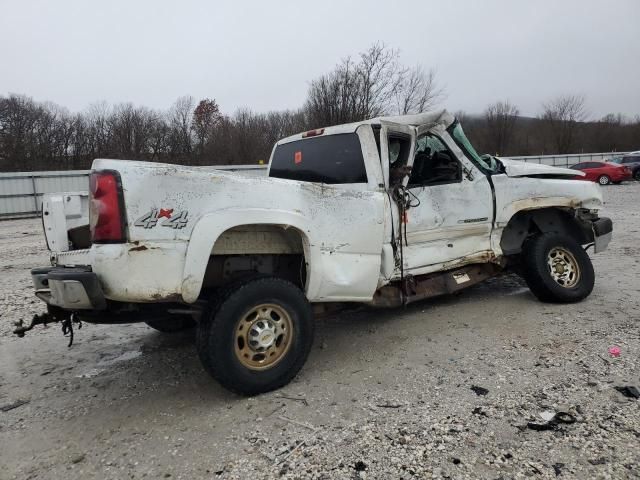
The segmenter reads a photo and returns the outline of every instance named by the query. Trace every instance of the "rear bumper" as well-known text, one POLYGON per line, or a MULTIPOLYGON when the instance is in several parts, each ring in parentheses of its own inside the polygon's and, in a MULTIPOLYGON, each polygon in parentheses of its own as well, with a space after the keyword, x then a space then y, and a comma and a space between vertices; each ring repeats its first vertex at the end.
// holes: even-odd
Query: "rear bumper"
POLYGON ((612 237, 612 220, 606 217, 602 217, 592 222, 592 228, 594 239, 594 249, 595 253, 603 252, 607 247, 612 237))
POLYGON ((106 310, 106 300, 99 281, 96 274, 92 272, 90 267, 44 267, 32 269, 31 273, 36 296, 49 305, 55 306, 67 310, 106 310))

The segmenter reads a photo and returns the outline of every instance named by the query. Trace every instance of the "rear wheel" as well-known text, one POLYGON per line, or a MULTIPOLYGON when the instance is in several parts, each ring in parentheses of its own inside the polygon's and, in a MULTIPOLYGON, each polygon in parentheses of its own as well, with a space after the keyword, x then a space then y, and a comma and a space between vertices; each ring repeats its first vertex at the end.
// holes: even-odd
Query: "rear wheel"
POLYGON ((211 302, 211 306, 198 325, 197 348, 202 364, 209 374, 227 389, 243 395, 254 395, 279 388, 290 382, 302 367, 311 349, 314 327, 311 308, 303 292, 290 282, 275 277, 265 277, 245 281, 222 292, 211 302))
POLYGON ((601 175, 597 180, 600 185, 607 185, 611 183, 611 180, 609 176, 605 175, 601 175))
POLYGON ((145 322, 148 326, 158 331, 165 333, 174 333, 184 331, 195 327, 196 323, 192 317, 187 315, 177 315, 169 317, 150 320, 145 322))
POLYGON ((634 181, 635 180, 640 181, 640 168, 637 168, 633 174, 634 181))
POLYGON ((534 236, 525 242, 522 253, 523 275, 530 289, 538 299, 545 302, 564 303, 577 302, 587 297, 592 291, 595 281, 595 276, 591 260, 582 247, 572 238, 566 235, 554 233, 545 233, 534 236))

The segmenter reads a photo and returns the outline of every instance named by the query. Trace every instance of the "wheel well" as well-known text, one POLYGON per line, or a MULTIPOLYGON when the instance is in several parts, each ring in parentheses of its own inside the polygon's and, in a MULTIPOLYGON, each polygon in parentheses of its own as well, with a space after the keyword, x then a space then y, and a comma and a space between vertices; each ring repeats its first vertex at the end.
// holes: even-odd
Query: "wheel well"
POLYGON ((221 234, 217 239, 210 254, 203 282, 203 289, 211 289, 227 284, 240 278, 258 275, 272 275, 288 280, 304 290, 307 283, 307 261, 306 252, 308 243, 305 236, 300 230, 286 225, 268 224, 252 224, 232 227, 221 234))
POLYGON ((590 223, 580 221, 575 215, 575 210, 564 208, 546 208, 537 210, 529 210, 517 212, 509 221, 502 234, 500 245, 504 255, 514 255, 521 252, 523 243, 528 237, 537 233, 555 232, 565 234, 575 239, 582 245, 592 242, 593 238, 590 223))

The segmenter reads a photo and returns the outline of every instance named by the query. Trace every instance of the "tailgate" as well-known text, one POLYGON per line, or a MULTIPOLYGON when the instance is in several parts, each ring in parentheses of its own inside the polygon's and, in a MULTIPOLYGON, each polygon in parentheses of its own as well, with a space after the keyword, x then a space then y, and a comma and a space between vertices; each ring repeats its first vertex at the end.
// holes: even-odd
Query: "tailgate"
POLYGON ((42 211, 43 227, 48 248, 53 252, 65 252, 75 250, 90 248, 89 223, 88 192, 63 192, 65 193, 45 194, 43 198, 42 211))

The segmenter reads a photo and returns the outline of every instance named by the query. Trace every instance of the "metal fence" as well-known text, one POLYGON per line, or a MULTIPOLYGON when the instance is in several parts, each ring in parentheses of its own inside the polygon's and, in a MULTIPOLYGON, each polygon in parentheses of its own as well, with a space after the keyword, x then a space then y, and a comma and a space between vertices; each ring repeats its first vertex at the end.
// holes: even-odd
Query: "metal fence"
POLYGON ((588 161, 602 161, 621 156, 628 152, 605 152, 603 153, 589 153, 577 154, 555 155, 527 156, 511 156, 507 158, 528 162, 544 164, 561 167, 565 167, 588 161))
MULTIPOLYGON (((75 171, 51 171, 11 173, 0 173, 0 219, 21 217, 36 216, 40 214, 43 195, 47 193, 66 192, 86 192, 88 188, 88 180, 89 170, 77 170, 75 171)), ((524 156, 508 157, 515 160, 558 166, 569 166, 586 161, 600 161, 622 155, 626 152, 607 152, 603 153, 595 153, 560 155, 524 156)), ((243 174, 260 176, 266 174, 266 166, 258 165, 239 165, 235 166, 195 167, 205 169, 216 169, 242 172, 243 174)))
POLYGON ((80 170, 76 171, 55 171, 0 173, 0 218, 11 217, 34 216, 38 215, 41 209, 43 193, 83 191, 88 191, 88 170, 80 170))
MULTIPOLYGON (((39 216, 41 211, 43 195, 48 193, 67 192, 87 192, 89 188, 88 182, 89 170, 75 170, 73 171, 47 171, 0 173, 0 219, 39 216)), ((267 166, 239 165, 237 166, 203 167, 195 167, 205 169, 216 169, 234 171, 239 171, 246 175, 265 175, 267 166)))

